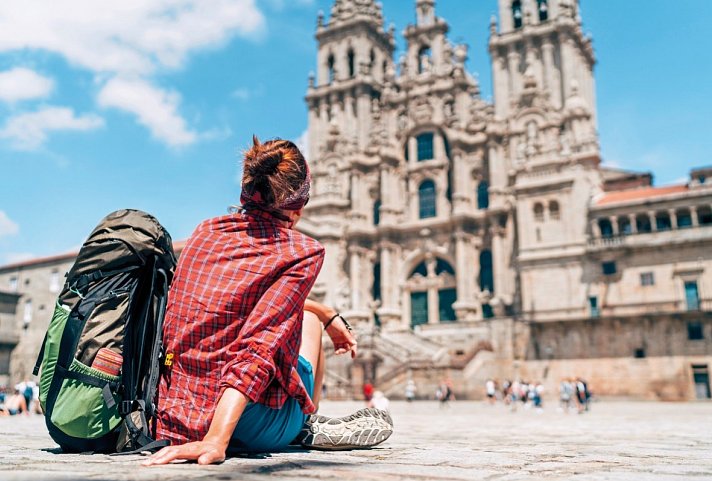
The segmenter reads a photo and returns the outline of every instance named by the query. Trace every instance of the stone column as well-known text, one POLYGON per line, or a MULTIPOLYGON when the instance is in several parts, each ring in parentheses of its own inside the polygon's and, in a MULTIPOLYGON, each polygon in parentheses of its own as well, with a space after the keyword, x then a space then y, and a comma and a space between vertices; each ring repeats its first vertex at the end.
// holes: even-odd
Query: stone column
POLYGON ((591 221, 591 227, 592 237, 596 239, 602 238, 601 237, 601 232, 600 227, 598 223, 598 219, 595 219, 591 221))
POLYGON ((437 324, 439 321, 439 300, 436 275, 435 271, 436 267, 436 261, 434 257, 430 256, 426 261, 427 271, 427 284, 428 288, 427 292, 428 306, 428 324, 437 324))
POLYGON ((452 305, 459 321, 475 319, 478 309, 474 286, 475 274, 473 267, 473 246, 471 236, 462 232, 457 232, 455 236, 456 264, 457 301, 452 305))
POLYGON ((698 227, 699 225, 699 220, 696 206, 690 206, 690 210, 692 226, 694 227, 698 227))
POLYGON ((631 234, 636 234, 637 232, 637 226, 636 215, 634 214, 629 214, 628 216, 630 225, 631 227, 631 234))
POLYGON ((512 46, 512 50, 507 55, 509 70, 509 75, 510 83, 509 88, 510 100, 521 92, 521 76, 519 71, 520 55, 512 46))
POLYGON ((657 225, 656 221, 655 212, 653 211, 648 211, 649 223, 650 221, 651 227, 651 231, 657 231, 657 225))
POLYGON ((544 74, 545 88, 550 92, 552 105, 558 110, 562 107, 561 95, 560 94, 561 90, 559 86, 554 84, 554 47, 550 39, 546 38, 542 46, 542 53, 544 69, 544 74))
POLYGON ((349 273, 351 285, 351 300, 352 310, 360 310, 362 306, 362 302, 360 288, 360 274, 361 262, 359 248, 355 246, 349 246, 348 252, 350 256, 349 263, 349 273))
POLYGON ((618 236, 620 232, 619 233, 619 229, 618 220, 616 216, 612 216, 608 218, 610 223, 611 223, 613 235, 618 236))
POLYGON ((507 284, 506 267, 506 254, 505 245, 506 229, 498 226, 494 228, 494 235, 492 239, 493 275, 494 279, 494 294, 501 298, 503 298, 509 291, 507 284))
POLYGON ((670 217, 671 229, 676 229, 678 228, 676 211, 673 209, 668 209, 668 212, 670 217))

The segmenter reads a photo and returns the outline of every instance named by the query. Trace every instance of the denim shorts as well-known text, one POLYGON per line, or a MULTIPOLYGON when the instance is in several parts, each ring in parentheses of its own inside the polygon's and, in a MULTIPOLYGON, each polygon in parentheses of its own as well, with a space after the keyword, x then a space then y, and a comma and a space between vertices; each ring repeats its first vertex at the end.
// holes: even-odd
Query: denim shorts
MULTIPOLYGON (((297 437, 307 418, 296 399, 289 397, 281 409, 273 409, 262 404, 250 402, 245 409, 232 436, 230 443, 230 450, 250 452, 271 452, 283 450, 297 437)), ((297 371, 310 397, 313 397, 314 381, 314 375, 311 363, 299 355, 297 366, 297 371)))

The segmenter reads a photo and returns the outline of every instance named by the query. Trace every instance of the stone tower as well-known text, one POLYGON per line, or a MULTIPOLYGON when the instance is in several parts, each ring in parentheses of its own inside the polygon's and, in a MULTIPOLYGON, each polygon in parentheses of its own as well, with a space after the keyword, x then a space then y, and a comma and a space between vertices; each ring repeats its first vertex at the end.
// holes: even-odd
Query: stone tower
POLYGON ((303 229, 317 236, 328 250, 323 271, 333 273, 328 280, 322 277, 315 287, 313 296, 345 312, 350 312, 353 319, 366 319, 372 315, 367 306, 367 285, 372 275, 366 251, 348 241, 348 233, 372 226, 374 194, 378 189, 378 162, 368 150, 378 117, 373 113, 384 91, 386 79, 393 71, 394 32, 384 30, 381 6, 372 0, 335 0, 327 24, 322 14, 318 16, 316 38, 318 43, 317 64, 317 78, 310 78, 306 99, 309 112, 309 157, 313 179, 313 196, 308 208, 308 218, 300 225, 303 229))
POLYGON ((566 280, 572 273, 570 266, 576 264, 585 250, 588 226, 584 215, 592 198, 600 189, 600 156, 595 125, 594 68, 595 61, 591 40, 583 34, 577 0, 499 0, 500 22, 498 31, 496 21, 492 20, 489 46, 492 62, 496 122, 492 126, 490 159, 493 200, 502 195, 514 202, 518 243, 518 272, 522 295, 519 308, 525 317, 537 310, 537 299, 559 291, 562 304, 585 299, 579 285, 566 280), (540 268, 555 259, 558 267, 540 268))

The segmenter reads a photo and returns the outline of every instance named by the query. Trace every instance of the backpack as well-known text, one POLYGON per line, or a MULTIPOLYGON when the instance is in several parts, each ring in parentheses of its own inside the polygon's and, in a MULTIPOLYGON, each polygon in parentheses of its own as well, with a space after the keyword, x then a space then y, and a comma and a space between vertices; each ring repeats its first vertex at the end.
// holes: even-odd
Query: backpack
POLYGON ((176 265, 171 237, 155 218, 139 210, 119 210, 106 216, 93 231, 83 245, 60 293, 34 371, 35 376, 40 371, 40 401, 49 433, 65 452, 135 452, 154 449, 167 445, 166 441, 154 442, 155 432, 150 431, 150 422, 155 414, 155 396, 159 375, 163 321, 168 290, 176 265))

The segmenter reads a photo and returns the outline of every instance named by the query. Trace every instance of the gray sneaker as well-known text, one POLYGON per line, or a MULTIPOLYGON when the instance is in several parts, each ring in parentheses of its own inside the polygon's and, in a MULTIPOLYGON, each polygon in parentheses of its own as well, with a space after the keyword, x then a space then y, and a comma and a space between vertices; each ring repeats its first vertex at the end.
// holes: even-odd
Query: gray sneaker
POLYGON ((333 418, 316 414, 309 416, 298 438, 302 446, 312 449, 323 450, 338 450, 361 449, 375 446, 387 440, 393 432, 393 421, 388 412, 372 408, 364 408, 351 415, 339 418, 333 418))

